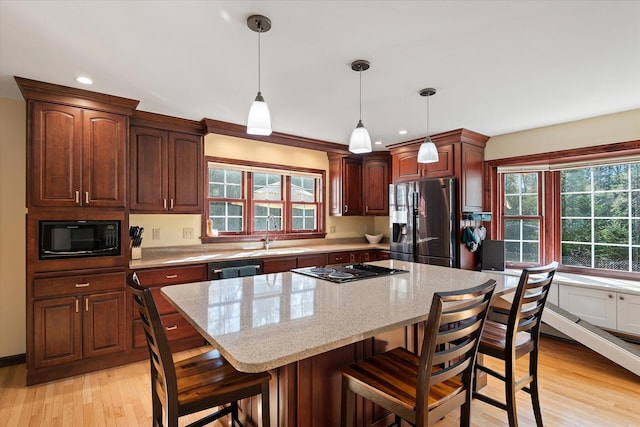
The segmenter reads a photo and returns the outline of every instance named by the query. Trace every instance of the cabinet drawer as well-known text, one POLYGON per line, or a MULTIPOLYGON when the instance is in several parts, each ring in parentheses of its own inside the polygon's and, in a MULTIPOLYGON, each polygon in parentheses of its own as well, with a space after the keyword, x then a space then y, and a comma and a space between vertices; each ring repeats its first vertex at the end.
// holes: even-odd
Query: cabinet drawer
MULTIPOLYGON (((199 332, 191 326, 187 320, 181 315, 176 313, 160 316, 169 342, 191 337, 200 336, 199 332)), ((133 348, 140 348, 146 346, 146 339, 141 319, 135 319, 133 326, 133 348)))
POLYGON ((328 254, 327 258, 328 260, 328 264, 335 264, 353 262, 351 259, 351 253, 349 252, 338 252, 336 253, 332 253, 328 254))
MULTIPOLYGON (((166 298, 162 296, 161 291, 162 287, 152 287, 151 291, 156 307, 160 315, 163 315, 176 312, 175 308, 166 298)), ((133 300, 131 305, 133 317, 134 319, 138 319, 139 317, 138 305, 133 300)))
POLYGON ((135 271, 142 286, 148 287, 150 286, 167 285, 191 282, 203 281, 207 279, 206 270, 206 264, 201 265, 187 266, 183 267, 167 268, 151 270, 141 270, 135 271))
POLYGON ((297 259, 297 268, 308 267, 324 267, 327 263, 327 258, 326 254, 316 254, 312 255, 299 256, 297 259))
POLYGON ((110 273, 85 275, 75 275, 63 277, 34 279, 33 286, 33 297, 37 298, 68 295, 78 295, 106 291, 115 291, 125 289, 125 272, 110 273))

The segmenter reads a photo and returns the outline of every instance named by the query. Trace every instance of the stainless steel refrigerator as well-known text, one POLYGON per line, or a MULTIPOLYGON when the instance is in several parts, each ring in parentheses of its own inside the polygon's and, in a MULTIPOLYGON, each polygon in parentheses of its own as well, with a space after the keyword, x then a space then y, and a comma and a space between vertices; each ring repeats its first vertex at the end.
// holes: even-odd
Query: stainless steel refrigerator
POLYGON ((457 235, 457 217, 456 213, 457 191, 456 179, 433 179, 390 185, 389 203, 390 227, 390 244, 391 258, 396 259, 450 267, 459 267, 457 235))

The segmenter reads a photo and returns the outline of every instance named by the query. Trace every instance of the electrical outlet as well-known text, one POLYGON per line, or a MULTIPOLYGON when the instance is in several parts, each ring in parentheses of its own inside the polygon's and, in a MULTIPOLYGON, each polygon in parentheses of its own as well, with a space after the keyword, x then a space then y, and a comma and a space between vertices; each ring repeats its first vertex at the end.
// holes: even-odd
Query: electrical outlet
POLYGON ((158 228, 153 228, 152 231, 152 240, 159 240, 160 238, 160 229, 158 228))
POLYGON ((183 239, 192 239, 194 236, 194 231, 192 227, 186 227, 184 228, 183 229, 183 239))
POLYGON ((336 229, 335 226, 331 225, 333 226, 330 226, 330 233, 335 233, 336 229))

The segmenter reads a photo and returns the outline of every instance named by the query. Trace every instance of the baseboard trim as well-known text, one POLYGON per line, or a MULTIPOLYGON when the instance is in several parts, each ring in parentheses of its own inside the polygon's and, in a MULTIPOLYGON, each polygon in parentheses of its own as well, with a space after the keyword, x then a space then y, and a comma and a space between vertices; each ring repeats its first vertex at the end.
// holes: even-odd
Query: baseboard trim
POLYGON ((26 354, 19 354, 17 355, 9 356, 0 358, 0 368, 8 366, 18 365, 19 364, 26 363, 26 354))

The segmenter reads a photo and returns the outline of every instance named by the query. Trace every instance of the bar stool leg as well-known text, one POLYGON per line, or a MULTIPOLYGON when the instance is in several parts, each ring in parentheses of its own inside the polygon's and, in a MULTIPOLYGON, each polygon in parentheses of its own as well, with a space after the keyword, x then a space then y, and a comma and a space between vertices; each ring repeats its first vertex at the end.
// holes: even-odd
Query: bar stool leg
POLYGON ((509 355, 505 361, 505 385, 506 407, 506 411, 508 415, 509 427, 518 427, 517 416, 515 385, 515 380, 516 374, 515 370, 516 360, 514 355, 509 355))
POLYGON ((541 409, 539 397, 538 376, 538 352, 536 348, 535 350, 530 353, 529 357, 530 357, 529 361, 530 363, 529 370, 532 380, 529 386, 533 409, 536 421, 537 427, 543 427, 541 409))

